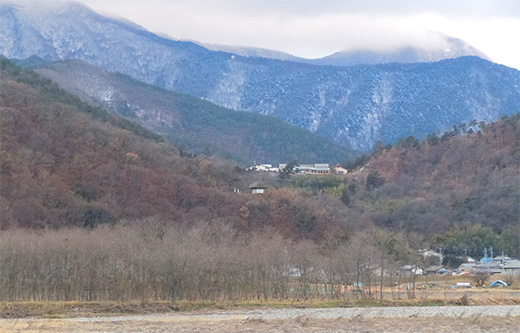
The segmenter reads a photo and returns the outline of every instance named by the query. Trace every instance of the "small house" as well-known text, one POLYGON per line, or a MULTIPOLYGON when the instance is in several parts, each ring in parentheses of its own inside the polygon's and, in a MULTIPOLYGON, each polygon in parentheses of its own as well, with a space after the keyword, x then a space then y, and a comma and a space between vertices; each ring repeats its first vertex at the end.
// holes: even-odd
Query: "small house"
POLYGON ((503 264, 507 262, 512 260, 511 258, 507 256, 502 255, 500 256, 494 257, 492 260, 493 263, 496 263, 503 264))
POLYGON ((425 273, 428 274, 436 274, 444 267, 437 265, 431 265, 425 269, 425 273))
POLYGON ((457 269, 458 272, 471 272, 475 269, 473 268, 477 265, 474 263, 462 263, 457 269))
POLYGON ((249 190, 250 189, 252 194, 264 194, 266 189, 268 188, 268 187, 258 182, 255 182, 249 186, 249 190))
POLYGON ((346 174, 348 173, 347 169, 346 169, 342 167, 338 164, 337 164, 334 169, 335 173, 338 174, 346 174))
POLYGON ((474 265, 472 269, 472 273, 485 271, 486 272, 492 275, 494 274, 498 274, 502 273, 500 265, 487 262, 488 263, 483 263, 474 265))
POLYGON ((500 265, 501 271, 502 274, 507 275, 515 275, 520 276, 520 260, 512 259, 500 265))
POLYGON ((330 173, 330 169, 329 164, 317 163, 319 164, 302 164, 296 167, 297 173, 306 174, 328 174, 330 173))
POLYGON ((405 276, 419 275, 423 275, 423 269, 416 265, 412 265, 408 264, 409 265, 403 265, 400 269, 401 274, 405 276))

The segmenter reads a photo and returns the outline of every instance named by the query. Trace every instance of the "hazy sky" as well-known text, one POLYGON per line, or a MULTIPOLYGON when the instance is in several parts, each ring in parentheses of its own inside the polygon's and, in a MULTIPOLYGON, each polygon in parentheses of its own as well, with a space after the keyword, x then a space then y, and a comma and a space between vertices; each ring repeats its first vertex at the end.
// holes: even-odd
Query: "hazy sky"
POLYGON ((496 62, 520 69, 520 0, 306 0, 114 0, 78 0, 101 13, 127 18, 154 32, 165 33, 174 38, 195 40, 207 43, 252 46, 274 49, 309 58, 321 57, 345 49, 367 48, 372 49, 383 49, 406 43, 424 43, 423 33, 430 31, 438 31, 464 40, 483 52, 496 62))

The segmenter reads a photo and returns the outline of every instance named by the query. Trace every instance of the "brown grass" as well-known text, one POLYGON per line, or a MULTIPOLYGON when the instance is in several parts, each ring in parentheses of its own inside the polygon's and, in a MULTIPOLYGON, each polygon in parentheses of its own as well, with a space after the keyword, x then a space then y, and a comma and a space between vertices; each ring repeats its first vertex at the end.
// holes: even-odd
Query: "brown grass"
POLYGON ((404 299, 359 299, 341 300, 317 299, 294 301, 296 300, 240 301, 218 301, 212 302, 198 301, 179 301, 173 302, 163 301, 133 302, 0 302, 0 318, 22 318, 26 317, 55 318, 103 316, 112 316, 124 314, 138 314, 163 313, 209 309, 258 308, 321 308, 344 307, 376 307, 409 306, 478 305, 520 305, 520 297, 517 292, 503 289, 491 290, 479 290, 475 289, 470 291, 449 291, 444 295, 434 294, 427 298, 404 299))

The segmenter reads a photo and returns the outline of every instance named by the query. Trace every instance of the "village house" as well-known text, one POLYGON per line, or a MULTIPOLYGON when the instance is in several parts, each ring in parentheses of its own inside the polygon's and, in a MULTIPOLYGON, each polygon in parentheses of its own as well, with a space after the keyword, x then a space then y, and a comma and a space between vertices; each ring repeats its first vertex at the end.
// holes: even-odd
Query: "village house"
POLYGON ((248 168, 247 170, 252 171, 273 172, 278 172, 279 170, 279 168, 274 168, 272 164, 258 164, 260 165, 255 165, 248 168))
POLYGON ((436 252, 430 249, 426 249, 422 250, 419 250, 419 252, 424 259, 435 257, 437 262, 438 260, 439 266, 442 266, 442 262, 443 258, 442 254, 436 252))
POLYGON ((459 275, 468 274, 474 270, 474 266, 477 264, 473 262, 471 263, 462 263, 457 269, 457 273, 458 271, 459 275))
POLYGON ((501 269, 501 274, 506 275, 513 275, 520 276, 520 260, 512 259, 507 261, 506 261, 500 265, 501 269))
POLYGON ((252 194, 264 194, 266 189, 268 188, 268 187, 258 182, 255 182, 249 186, 249 190, 250 189, 252 194))
MULTIPOLYGON (((325 163, 315 163, 313 164, 302 164, 295 166, 294 170, 295 174, 301 174, 322 175, 329 174, 332 172, 329 164, 325 163)), ((281 162, 277 168, 270 164, 256 164, 246 169, 246 170, 250 171, 273 172, 273 173, 282 172, 286 168, 287 164, 281 162)), ((348 173, 347 169, 343 168, 337 163, 332 170, 336 174, 344 175, 348 173)))
POLYGON ((426 275, 435 274, 442 274, 443 270, 442 272, 443 267, 438 265, 432 265, 428 267, 424 270, 424 271, 426 275), (441 272, 439 272, 440 270, 441 272))
POLYGON ((495 263, 503 264, 507 262, 512 260, 511 258, 507 256, 501 255, 502 256, 497 256, 492 258, 492 262, 495 263))
POLYGON ((297 172, 297 173, 306 174, 328 174, 330 173, 330 169, 329 164, 323 164, 317 163, 319 164, 302 164, 298 166, 295 168, 297 172))
POLYGON ((408 265, 404 265, 399 269, 402 275, 406 276, 419 275, 423 275, 423 269, 416 265, 414 265, 406 264, 408 265))
POLYGON ((334 172, 337 174, 343 175, 348 173, 347 169, 346 169, 342 167, 338 164, 336 164, 336 166, 334 168, 334 172))
POLYGON ((486 272, 490 274, 491 275, 496 274, 500 274, 502 271, 500 265, 500 264, 486 262, 484 263, 479 263, 473 266, 472 271, 471 273, 480 272, 486 272))

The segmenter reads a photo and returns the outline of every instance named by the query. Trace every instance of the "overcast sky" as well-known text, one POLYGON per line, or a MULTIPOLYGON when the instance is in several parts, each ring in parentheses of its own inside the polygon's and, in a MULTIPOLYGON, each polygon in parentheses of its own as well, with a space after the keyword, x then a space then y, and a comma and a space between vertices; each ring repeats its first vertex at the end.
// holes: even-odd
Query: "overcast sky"
MULTIPOLYGON (((425 44, 424 33, 430 31, 438 31, 464 40, 483 52, 496 62, 520 69, 520 0, 306 0, 93 0, 78 0, 103 14, 124 17, 154 32, 167 34, 174 38, 194 40, 206 43, 252 46, 278 50, 309 58, 321 57, 345 49, 386 49, 405 44, 425 44)), ((426 44, 435 42, 427 40, 426 44)))

